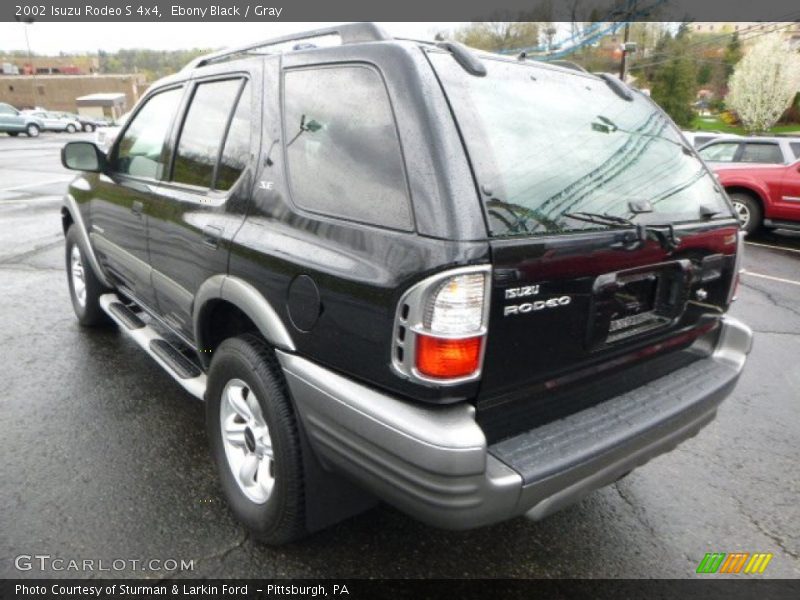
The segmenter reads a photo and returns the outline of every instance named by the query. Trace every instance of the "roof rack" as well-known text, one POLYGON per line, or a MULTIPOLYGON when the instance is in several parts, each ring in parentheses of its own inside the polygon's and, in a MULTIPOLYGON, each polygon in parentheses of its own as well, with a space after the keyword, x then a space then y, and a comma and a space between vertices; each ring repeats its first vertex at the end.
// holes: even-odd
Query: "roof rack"
POLYGON ((629 101, 633 101, 634 97, 629 87, 622 81, 616 77, 608 73, 599 73, 598 76, 605 81, 608 86, 619 96, 623 99, 629 101))
POLYGON ((390 40, 394 38, 374 23, 365 22, 345 24, 288 35, 226 49, 198 57, 187 64, 182 70, 191 70, 234 55, 289 42, 305 40, 330 35, 339 35, 342 45, 366 42, 390 40))
POLYGON ((485 66, 481 60, 466 46, 458 42, 452 41, 437 41, 436 46, 450 52, 461 67, 470 74, 475 76, 482 77, 487 75, 487 71, 485 66))

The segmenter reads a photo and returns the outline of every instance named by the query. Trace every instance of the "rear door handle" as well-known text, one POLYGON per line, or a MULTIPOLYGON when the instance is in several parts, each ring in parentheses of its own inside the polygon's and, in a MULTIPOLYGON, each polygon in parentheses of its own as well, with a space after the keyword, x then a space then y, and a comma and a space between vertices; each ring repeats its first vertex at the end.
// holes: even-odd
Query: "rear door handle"
POLYGON ((142 216, 143 208, 143 203, 140 201, 134 201, 131 206, 131 212, 135 215, 140 217, 142 216))
POLYGON ((208 225, 203 228, 203 242, 207 245, 217 249, 220 239, 222 235, 223 231, 222 229, 211 225, 208 225))

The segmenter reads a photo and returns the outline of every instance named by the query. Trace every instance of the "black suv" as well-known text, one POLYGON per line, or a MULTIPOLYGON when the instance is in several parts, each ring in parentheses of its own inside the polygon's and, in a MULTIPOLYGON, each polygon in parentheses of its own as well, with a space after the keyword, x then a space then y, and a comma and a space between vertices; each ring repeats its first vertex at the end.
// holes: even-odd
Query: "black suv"
POLYGON ((448 528, 473 528, 519 515, 540 519, 677 445, 709 423, 741 373, 752 340, 749 328, 724 315, 734 296, 742 247, 738 224, 724 192, 668 117, 646 97, 617 81, 575 69, 476 52, 455 43, 392 39, 373 24, 354 24, 268 41, 199 58, 175 75, 158 82, 143 97, 106 156, 88 142, 69 143, 61 153, 65 167, 83 171, 71 184, 62 209, 69 287, 80 324, 91 326, 112 320, 192 395, 205 400, 210 443, 227 499, 239 519, 268 543, 285 543, 385 500, 425 522, 448 528))

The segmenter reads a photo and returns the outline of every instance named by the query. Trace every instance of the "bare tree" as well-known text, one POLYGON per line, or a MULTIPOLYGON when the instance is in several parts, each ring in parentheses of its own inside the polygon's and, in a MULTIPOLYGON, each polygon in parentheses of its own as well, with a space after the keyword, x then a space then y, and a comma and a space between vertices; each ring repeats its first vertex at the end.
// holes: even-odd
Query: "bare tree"
POLYGON ((535 22, 477 22, 463 27, 455 32, 454 38, 469 46, 490 51, 508 50, 536 46, 539 42, 539 23, 535 22))
POLYGON ((743 59, 738 63, 730 80, 727 100, 728 106, 735 110, 746 129, 751 132, 766 131, 776 123, 800 89, 800 54, 790 50, 780 34, 770 34, 755 43, 746 53, 743 59))

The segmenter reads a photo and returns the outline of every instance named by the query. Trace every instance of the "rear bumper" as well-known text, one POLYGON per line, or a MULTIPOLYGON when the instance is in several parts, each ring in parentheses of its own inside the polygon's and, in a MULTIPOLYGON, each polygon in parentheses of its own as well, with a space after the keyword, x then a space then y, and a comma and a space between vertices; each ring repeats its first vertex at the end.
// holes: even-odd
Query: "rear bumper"
POLYGON ((468 529, 524 514, 537 520, 620 478, 630 470, 671 449, 703 428, 714 418, 718 406, 735 386, 753 342, 750 328, 727 316, 722 322, 719 339, 709 355, 680 370, 596 406, 490 446, 475 419, 472 405, 425 406, 384 395, 292 354, 278 352, 294 401, 310 442, 322 465, 347 475, 383 499, 419 519, 443 528, 468 529))

